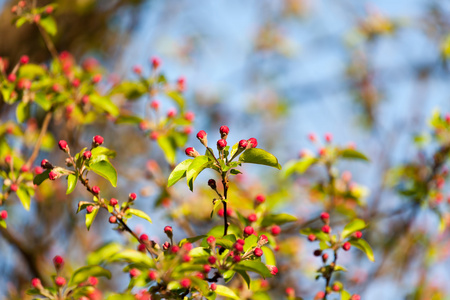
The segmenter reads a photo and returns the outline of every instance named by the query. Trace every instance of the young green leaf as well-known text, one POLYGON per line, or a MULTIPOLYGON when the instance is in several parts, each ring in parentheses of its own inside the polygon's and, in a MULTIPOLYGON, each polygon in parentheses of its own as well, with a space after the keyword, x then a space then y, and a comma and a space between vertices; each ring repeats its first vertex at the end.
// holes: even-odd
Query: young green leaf
POLYGON ((350 149, 345 149, 340 151, 340 156, 345 159, 357 159, 366 161, 370 161, 364 154, 356 150, 350 149))
POLYGON ((105 277, 109 279, 111 279, 111 272, 97 265, 91 265, 89 266, 85 266, 78 269, 74 272, 69 282, 69 285, 76 285, 85 281, 91 276, 96 277, 105 277))
POLYGON ((197 156, 188 167, 186 173, 187 182, 189 187, 192 192, 193 190, 193 185, 196 178, 208 165, 210 161, 208 157, 203 155, 204 156, 197 156))
POLYGON ((136 250, 131 249, 127 249, 112 256, 109 260, 109 261, 114 262, 125 261, 125 262, 137 264, 147 268, 154 268, 155 266, 155 262, 146 254, 136 250))
POLYGON ((44 18, 42 18, 39 22, 39 23, 42 27, 49 35, 54 36, 56 35, 57 31, 57 25, 55 20, 52 16, 48 16, 44 18))
POLYGON ((176 142, 172 137, 166 136, 160 136, 157 140, 158 145, 160 146, 164 154, 166 159, 169 163, 170 164, 175 164, 176 152, 177 147, 176 146, 176 142))
POLYGON ((24 101, 20 101, 16 109, 16 117, 18 122, 21 123, 22 123, 28 119, 30 114, 30 107, 27 102, 26 104, 24 101))
POLYGON ((351 245, 352 245, 359 249, 367 255, 368 259, 374 262, 375 260, 372 248, 370 246, 364 239, 360 239, 354 240, 353 239, 349 241, 351 245))
POLYGON ((94 206, 93 211, 90 213, 86 213, 86 218, 85 222, 86 224, 87 230, 89 230, 98 212, 99 208, 100 207, 94 206))
POLYGON ((140 210, 130 208, 130 209, 127 210, 127 212, 144 219, 150 222, 151 224, 152 222, 152 221, 150 217, 144 212, 140 210))
POLYGON ((112 164, 107 161, 100 161, 89 166, 89 169, 108 180, 109 180, 112 185, 112 186, 116 187, 117 183, 117 173, 115 169, 112 165, 112 164))
POLYGON ((68 187, 67 185, 66 195, 67 195, 73 192, 76 186, 78 179, 78 174, 74 175, 75 174, 69 174, 67 177, 68 187))
POLYGON ((355 232, 363 229, 366 227, 366 223, 362 220, 360 219, 357 219, 353 220, 345 226, 342 232, 342 238, 344 239, 351 235, 351 234, 355 232))
POLYGON ((239 160, 240 161, 245 163, 249 163, 258 164, 274 167, 281 170, 281 166, 278 162, 277 158, 275 156, 268 152, 262 149, 258 148, 251 148, 246 150, 240 155, 239 160))
POLYGON ((291 215, 284 213, 279 213, 281 214, 276 214, 268 215, 264 217, 260 225, 264 227, 276 224, 277 225, 281 225, 289 222, 293 222, 297 221, 297 218, 291 215))
POLYGON ((169 176, 168 181, 167 187, 169 187, 173 185, 181 179, 185 177, 187 169, 191 163, 192 163, 193 159, 187 159, 177 165, 173 170, 169 176))
POLYGON ((254 272, 259 274, 265 278, 269 277, 273 277, 270 271, 266 266, 265 264, 259 261, 250 261, 246 260, 239 263, 235 265, 233 269, 237 271, 239 270, 246 271, 254 272))
POLYGON ((217 285, 216 288, 215 292, 219 295, 226 297, 226 298, 230 298, 239 300, 240 298, 236 295, 234 291, 227 287, 222 285, 217 285))
POLYGON ((29 210, 30 208, 31 198, 29 194, 25 188, 21 186, 16 192, 17 195, 23 206, 26 210, 29 210))

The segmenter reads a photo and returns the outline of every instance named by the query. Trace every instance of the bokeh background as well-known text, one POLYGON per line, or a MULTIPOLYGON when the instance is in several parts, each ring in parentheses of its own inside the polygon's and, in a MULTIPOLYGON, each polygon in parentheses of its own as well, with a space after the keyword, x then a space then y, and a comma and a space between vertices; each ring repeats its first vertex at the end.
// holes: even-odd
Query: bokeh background
MULTIPOLYGON (((348 273, 340 278, 364 299, 449 299, 448 231, 439 234, 437 216, 425 209, 411 215, 410 204, 395 192, 386 174, 390 169, 433 152, 433 144, 420 149, 414 142, 415 135, 429 131, 428 120, 436 108, 445 113, 449 108, 450 83, 447 59, 450 55, 450 2, 435 0, 362 1, 264 0, 235 1, 139 0, 93 1, 69 0, 60 2, 56 13, 59 29, 55 42, 58 50, 68 50, 79 60, 93 56, 118 78, 133 78, 132 66, 139 64, 149 72, 151 56, 161 57, 163 70, 172 81, 181 76, 186 77, 188 108, 196 114, 193 133, 204 128, 212 141, 219 138, 218 126, 229 125, 231 141, 255 136, 260 146, 276 155, 282 165, 291 159, 297 158, 301 149, 317 152, 317 147, 309 142, 307 135, 314 131, 322 140, 325 133, 332 133, 336 144, 345 145, 352 142, 371 159, 371 163, 353 162, 340 163, 339 169, 351 171, 355 181, 367 188, 366 206, 358 214, 372 222, 367 238, 375 250, 376 263, 371 263, 355 250, 341 255, 340 264, 348 267, 348 273), (414 228, 405 240, 402 235, 407 224, 414 228)), ((29 213, 19 206, 11 208, 12 236, 0 235, 0 297, 20 299, 20 292, 37 272, 48 272, 53 255, 64 254, 75 268, 85 262, 87 252, 110 240, 126 240, 119 233, 110 231, 105 214, 95 222, 89 234, 84 228, 84 218, 75 215, 76 202, 86 196, 80 191, 67 198, 62 184, 56 191, 43 191, 29 213)), ((179 201, 155 208, 162 195, 152 180, 150 159, 159 162, 163 175, 170 173, 160 149, 134 126, 117 126, 106 121, 73 137, 72 143, 87 143, 94 132, 102 134, 108 147, 118 151, 115 162, 120 178, 117 193, 124 199, 129 192, 140 191, 139 206, 153 217, 154 225, 132 220, 133 227, 163 241, 163 225, 174 225, 176 238, 186 237, 185 222, 193 222, 193 230, 202 233, 202 222, 191 206, 207 206, 212 192, 200 187, 212 174, 202 174, 197 181, 197 193, 193 194, 182 184, 176 188, 179 201)), ((324 177, 324 170, 314 169, 288 184, 280 179, 277 171, 247 167, 239 184, 252 197, 259 193, 276 196, 277 210, 289 212, 306 221, 322 210, 321 202, 311 199, 304 184, 324 177)), ((314 272, 320 264, 320 259, 313 256, 314 247, 296 232, 282 237, 285 247, 278 259, 284 271, 271 281, 273 299, 281 299, 286 286, 295 286, 300 296, 310 300, 323 286, 323 282, 314 280, 314 272)), ((50 58, 36 30, 29 26, 17 29, 11 24, 10 1, 0 1, 0 55, 15 61, 25 53, 35 62, 44 62, 50 58)), ((149 101, 141 99, 128 107, 141 116, 149 101)), ((14 113, 1 103, 1 122, 14 118, 14 113)), ((68 136, 56 126, 50 129, 56 139, 68 136)), ((128 284, 124 276, 109 284, 115 288, 128 284)), ((163 111, 173 107, 172 101, 161 97, 163 111)), ((188 144, 200 147, 193 134, 188 144)), ((61 153, 41 154, 56 160, 61 153)))

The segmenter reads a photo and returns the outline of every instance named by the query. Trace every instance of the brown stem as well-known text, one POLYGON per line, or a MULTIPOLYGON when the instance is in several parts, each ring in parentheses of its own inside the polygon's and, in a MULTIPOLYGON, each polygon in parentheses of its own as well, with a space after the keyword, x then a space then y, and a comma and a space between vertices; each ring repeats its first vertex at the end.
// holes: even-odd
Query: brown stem
POLYGON ((222 181, 224 192, 224 197, 222 201, 224 210, 224 236, 228 235, 227 234, 228 229, 227 212, 227 198, 228 184, 226 176, 224 176, 222 181))
POLYGON ((38 24, 36 24, 40 32, 41 36, 42 36, 47 47, 54 59, 58 60, 58 54, 56 49, 51 39, 45 30, 38 24))
POLYGON ((38 155, 43 138, 45 135, 48 129, 49 124, 52 116, 52 112, 50 110, 45 116, 42 126, 41 131, 35 145, 32 153, 25 165, 30 166, 31 166, 38 155))
POLYGON ((328 290, 330 285, 332 274, 333 276, 334 269, 336 265, 338 255, 337 254, 337 249, 335 249, 334 252, 334 259, 332 265, 331 263, 332 267, 329 273, 327 273, 326 280, 325 293, 324 300, 326 300, 328 295, 328 290))

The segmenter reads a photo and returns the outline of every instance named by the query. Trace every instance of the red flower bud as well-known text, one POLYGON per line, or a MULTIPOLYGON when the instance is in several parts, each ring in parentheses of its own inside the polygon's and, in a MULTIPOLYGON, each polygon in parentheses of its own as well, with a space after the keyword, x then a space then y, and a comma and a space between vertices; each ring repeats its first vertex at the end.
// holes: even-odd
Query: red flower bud
POLYGON ((92 213, 94 209, 94 206, 90 205, 86 207, 86 210, 88 214, 92 213))
POLYGON ((248 139, 248 144, 249 144, 251 148, 256 148, 258 144, 257 141, 257 139, 255 138, 252 138, 248 139))
POLYGON ((195 157, 199 156, 199 154, 193 147, 189 147, 185 149, 185 153, 186 155, 191 157, 195 157))
POLYGON ((173 230, 171 226, 165 226, 164 229, 164 233, 165 231, 166 235, 171 235, 173 234, 173 230))
POLYGON ((216 242, 214 241, 216 240, 214 236, 209 236, 207 239, 207 243, 210 245, 216 242))
POLYGON ((276 275, 278 272, 278 268, 276 266, 266 265, 267 269, 268 268, 272 275, 276 275))
POLYGON ((258 257, 261 257, 263 254, 263 252, 261 248, 255 248, 254 251, 254 255, 258 257))
POLYGON ((155 100, 153 100, 150 105, 154 110, 158 110, 160 106, 160 105, 159 101, 155 100))
POLYGON ((133 72, 138 75, 141 75, 142 71, 142 67, 138 65, 134 65, 136 66, 133 66, 133 72))
POLYGON ((175 109, 170 109, 167 114, 167 117, 170 118, 176 117, 175 116, 177 112, 175 109))
POLYGON ((64 259, 60 256, 58 255, 53 258, 53 263, 56 269, 60 269, 64 264, 64 259))
POLYGON ((257 195, 255 198, 255 202, 259 203, 260 204, 265 202, 265 196, 261 194, 257 195))
POLYGON ((136 200, 137 196, 136 193, 130 193, 129 196, 129 200, 132 201, 136 200))
POLYGON ((148 241, 149 239, 148 235, 146 234, 142 234, 139 239, 142 241, 148 241))
POLYGON ((214 291, 217 289, 217 284, 215 283, 211 283, 210 288, 213 292, 214 291))
POLYGON ((227 144, 226 140, 222 139, 221 139, 217 141, 217 146, 218 150, 222 150, 223 149, 227 146, 227 144))
POLYGON ((51 171, 49 173, 49 179, 52 180, 56 180, 58 178, 58 174, 56 173, 57 172, 51 171))
POLYGON ((323 291, 319 291, 316 295, 314 299, 323 299, 325 296, 325 292, 323 291))
POLYGON ((203 270, 205 273, 209 273, 211 269, 211 266, 207 264, 203 265, 203 270))
POLYGON ((243 245, 239 243, 235 243, 234 246, 234 250, 235 248, 238 252, 242 252, 243 250, 243 245))
POLYGON ((100 192, 100 188, 98 186, 94 186, 93 185, 92 190, 93 193, 98 195, 100 192))
POLYGON ((118 200, 114 198, 111 198, 110 203, 111 206, 114 206, 118 204, 118 200))
POLYGON ((244 234, 247 235, 251 235, 255 232, 254 231, 253 227, 249 226, 248 226, 244 228, 244 234))
POLYGON ((104 141, 104 138, 101 136, 97 135, 93 137, 93 143, 97 146, 102 145, 104 141))
POLYGON ((241 148, 245 149, 247 147, 248 143, 248 141, 246 140, 240 140, 239 143, 239 148, 241 148))
POLYGON ((351 246, 352 245, 348 242, 345 242, 342 247, 345 251, 346 251, 350 250, 351 246))
POLYGON ((93 286, 96 286, 98 283, 98 279, 96 277, 92 276, 91 275, 88 279, 89 284, 93 286))
POLYGON ((321 230, 323 231, 321 232, 328 233, 326 234, 330 233, 331 230, 330 226, 326 225, 324 225, 321 230))
POLYGON ((18 189, 18 185, 13 183, 12 185, 11 183, 10 189, 12 192, 16 192, 18 189))
POLYGON ((322 221, 326 222, 329 218, 329 214, 326 212, 322 212, 320 216, 320 217, 322 220, 322 221))
POLYGON ((153 69, 157 69, 161 64, 161 60, 157 57, 152 57, 151 61, 153 69))
POLYGON ((195 114, 192 112, 187 112, 184 114, 184 118, 189 121, 192 122, 195 118, 195 114))
POLYGON ((9 74, 7 78, 9 80, 7 81, 14 82, 16 81, 16 75, 12 73, 10 74, 9 74))
POLYGON ((340 289, 339 285, 335 284, 332 286, 333 291, 338 292, 340 289))
POLYGON ((100 74, 95 74, 92 78, 92 83, 95 84, 96 84, 101 81, 102 77, 102 75, 100 74))
POLYGON ((208 259, 209 264, 213 264, 211 265, 215 264, 216 260, 217 259, 213 256, 209 256, 208 259))
POLYGON ((34 170, 33 170, 36 175, 42 174, 44 171, 42 167, 38 166, 34 167, 34 170))
POLYGON ((309 236, 308 234, 308 240, 312 242, 316 240, 316 236, 314 234, 310 234, 309 236))
POLYGON ((116 223, 117 221, 117 217, 115 216, 110 216, 109 218, 109 222, 112 224, 116 223))
POLYGON ((153 270, 149 271, 148 275, 149 279, 153 281, 157 279, 157 272, 153 270))
POLYGON ((89 159, 90 159, 92 155, 91 151, 87 150, 88 151, 84 151, 83 155, 84 159, 88 160, 89 159))
POLYGON ((35 278, 34 277, 31 281, 31 284, 33 288, 40 289, 42 288, 42 284, 40 280, 41 279, 35 278))
POLYGON ((225 126, 221 126, 219 130, 220 133, 222 138, 226 137, 229 133, 229 129, 228 127, 224 125, 225 126))
POLYGON ((131 278, 135 278, 139 276, 141 272, 137 269, 136 268, 132 268, 129 272, 130 279, 131 278))
POLYGON ((216 183, 217 182, 213 179, 209 179, 208 181, 208 185, 213 189, 216 189, 217 188, 216 183))
POLYGON ((66 279, 62 277, 56 277, 55 280, 55 284, 60 287, 65 285, 66 283, 66 279))
POLYGON ((186 278, 185 278, 181 280, 180 283, 183 288, 189 288, 191 284, 191 283, 190 279, 186 278))
POLYGON ((257 219, 257 215, 254 213, 253 213, 249 215, 248 218, 249 222, 255 222, 257 219))
POLYGON ((23 55, 20 59, 20 63, 23 64, 27 64, 29 61, 29 57, 27 55, 23 55))
POLYGON ((330 143, 332 141, 333 137, 331 133, 327 133, 326 132, 325 137, 326 142, 330 143))
POLYGON ((203 130, 199 131, 197 134, 197 138, 200 140, 205 139, 203 138, 207 137, 207 133, 203 130))
POLYGON ((60 149, 66 152, 69 150, 67 142, 64 140, 60 140, 58 143, 60 149))
POLYGON ((243 246, 244 244, 245 246, 245 240, 243 239, 239 239, 235 242, 243 246))
POLYGON ((8 212, 6 210, 2 210, 0 213, 0 217, 3 221, 4 220, 8 218, 8 212))
POLYGON ((362 232, 360 231, 356 231, 354 234, 354 236, 355 238, 360 239, 362 236, 362 232))
POLYGON ((175 254, 179 252, 180 249, 179 246, 175 245, 174 244, 171 248, 171 252, 175 254))
POLYGON ((281 228, 279 226, 275 225, 273 227, 272 225, 271 232, 271 233, 275 236, 280 234, 281 232, 281 228))
POLYGON ((184 254, 182 258, 183 262, 188 262, 192 259, 191 258, 188 254, 184 254))
POLYGON ((241 256, 237 255, 233 256, 233 260, 236 264, 237 263, 241 261, 241 256))

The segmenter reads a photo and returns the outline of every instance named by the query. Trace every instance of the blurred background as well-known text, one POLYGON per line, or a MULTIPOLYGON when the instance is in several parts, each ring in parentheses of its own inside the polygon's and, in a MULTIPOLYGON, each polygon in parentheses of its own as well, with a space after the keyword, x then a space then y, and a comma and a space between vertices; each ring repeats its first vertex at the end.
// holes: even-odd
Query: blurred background
MULTIPOLYGON (((445 113, 449 110, 450 2, 437 0, 358 1, 266 0, 237 1, 141 0, 60 0, 56 15, 59 31, 54 40, 58 51, 69 50, 79 61, 94 56, 117 78, 136 78, 132 71, 133 65, 141 65, 146 72, 150 71, 150 58, 156 56, 162 59, 162 68, 169 80, 186 77, 188 109, 196 114, 189 145, 201 148, 194 134, 202 129, 207 131, 212 142, 219 138, 218 127, 228 125, 233 144, 243 138, 256 137, 260 146, 277 156, 281 164, 298 157, 303 148, 316 153, 319 147, 308 140, 308 133, 316 133, 322 142, 325 133, 332 133, 334 143, 343 146, 353 142, 372 162, 345 162, 338 165, 340 171, 351 170, 353 180, 362 186, 365 204, 356 214, 370 222, 367 239, 374 249, 376 262, 370 262, 356 250, 341 254, 339 263, 349 270, 338 278, 353 292, 358 293, 366 300, 385 299, 449 299, 449 232, 438 233, 439 219, 426 208, 411 215, 410 203, 397 193, 387 175, 391 169, 430 154, 435 150, 433 143, 421 148, 414 143, 415 135, 429 132, 428 121, 436 108, 445 113)), ((32 276, 50 272, 51 258, 58 253, 68 257, 74 269, 85 262, 87 252, 110 240, 126 241, 126 237, 110 230, 106 214, 96 221, 88 233, 84 226, 84 218, 75 214, 77 201, 86 196, 81 189, 69 197, 65 197, 65 183, 61 181, 59 189, 41 187, 30 213, 18 205, 10 209, 11 231, 0 235, 0 297, 20 300, 20 291, 27 287, 32 276)), ((92 126, 71 141, 70 145, 88 145, 93 134, 103 134, 106 146, 117 151, 117 158, 113 162, 119 173, 118 189, 114 190, 98 180, 101 188, 117 198, 126 199, 129 192, 139 192, 138 206, 153 218, 153 226, 133 219, 130 224, 139 231, 147 233, 159 241, 164 241, 163 225, 173 225, 178 240, 193 233, 202 234, 209 215, 212 192, 205 187, 210 174, 199 175, 194 195, 184 184, 178 184, 170 198, 153 179, 158 172, 167 177, 170 171, 160 149, 135 126, 118 126, 106 121, 92 126), (186 231, 186 223, 192 223, 191 228, 186 231)), ((323 210, 323 204, 308 192, 307 184, 325 178, 324 170, 313 168, 304 175, 286 180, 281 179, 277 171, 254 166, 245 168, 234 188, 244 191, 236 196, 250 199, 260 193, 267 195, 276 210, 290 212, 305 222, 323 210)), ((315 272, 322 262, 311 254, 315 248, 291 228, 286 228, 286 234, 281 236, 278 259, 282 272, 270 281, 272 299, 282 299, 285 287, 294 286, 299 296, 309 299, 325 284, 314 280, 315 272)), ((14 27, 10 11, 13 1, 0 1, 0 56, 16 61, 25 53, 34 62, 46 62, 50 57, 37 31, 32 26, 14 27)), ((129 109, 141 116, 149 102, 144 99, 131 103, 129 109)), ((120 277, 109 283, 111 290, 126 286, 128 280, 120 277)), ((61 127, 50 127, 55 139, 68 138, 61 127)), ((14 113, 2 104, 2 122, 14 118, 14 113)), ((61 153, 42 153, 40 157, 63 161, 61 153)), ((162 96, 162 110, 166 111, 175 105, 162 96)), ((184 160, 181 151, 177 161, 184 160)))

